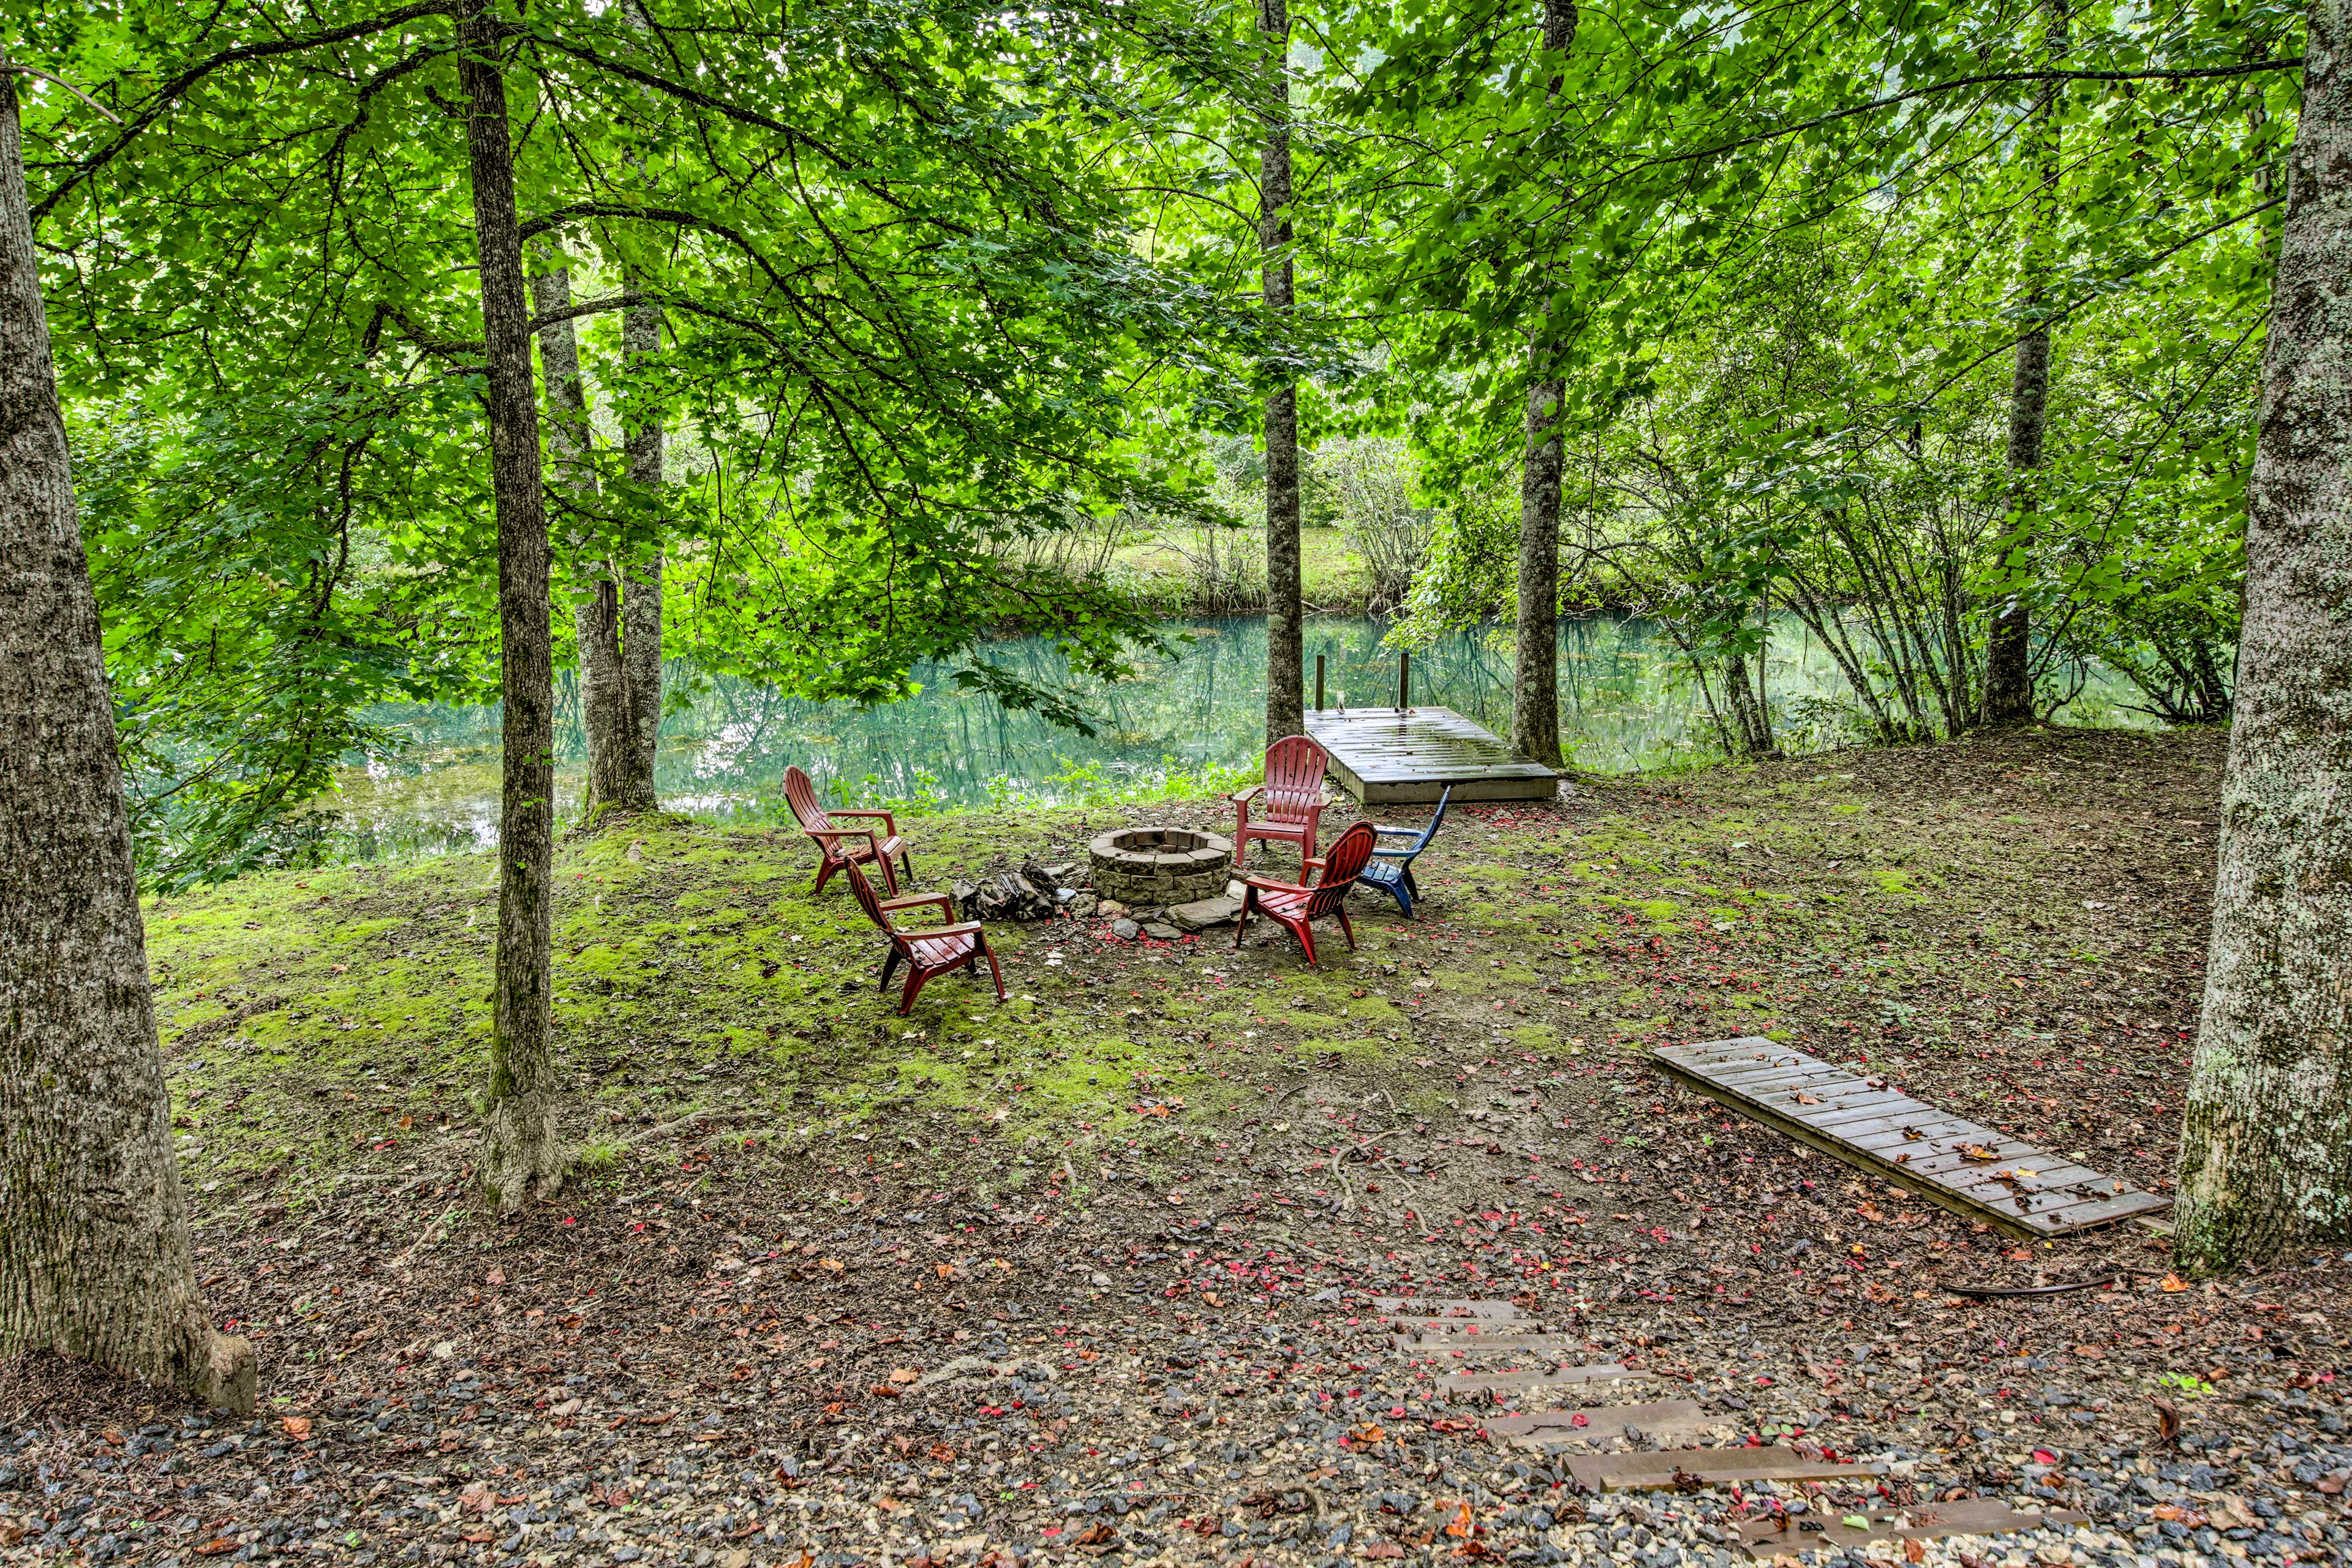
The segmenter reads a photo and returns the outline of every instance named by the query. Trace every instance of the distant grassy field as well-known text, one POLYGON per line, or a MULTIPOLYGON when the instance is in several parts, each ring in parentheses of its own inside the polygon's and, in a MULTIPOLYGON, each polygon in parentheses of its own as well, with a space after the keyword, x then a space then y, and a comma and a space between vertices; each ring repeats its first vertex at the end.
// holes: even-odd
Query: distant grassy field
MULTIPOLYGON (((1175 530, 1144 535, 1120 549, 1114 557, 1116 567, 1149 601, 1178 613, 1195 608, 1196 569, 1191 554, 1198 547, 1191 530, 1175 530)), ((1363 559, 1350 549, 1340 529, 1311 527, 1302 532, 1303 594, 1309 606, 1322 610, 1360 610, 1369 600, 1371 579, 1363 559)), ((1219 542, 1230 557, 1255 563, 1250 578, 1262 584, 1265 548, 1262 530, 1237 530, 1219 542)), ((1244 611, 1263 608, 1262 599, 1254 595, 1246 604, 1229 604, 1223 608, 1244 611)))

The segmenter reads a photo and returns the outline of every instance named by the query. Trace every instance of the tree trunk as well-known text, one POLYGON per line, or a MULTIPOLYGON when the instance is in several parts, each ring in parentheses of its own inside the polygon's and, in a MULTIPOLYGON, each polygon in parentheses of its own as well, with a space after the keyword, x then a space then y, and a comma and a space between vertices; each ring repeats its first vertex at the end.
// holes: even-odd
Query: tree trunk
POLYGON ((247 1413, 256 1405, 256 1363, 247 1341, 215 1333, 200 1300, 154 1019, 112 710, 56 386, 24 177, 15 76, 0 71, 0 1355, 50 1350, 247 1413))
MULTIPOLYGON (((1301 523, 1296 384, 1286 374, 1285 382, 1267 397, 1265 413, 1267 604, 1266 743, 1304 730, 1301 523)), ((1289 206, 1293 195, 1287 107, 1287 0, 1259 0, 1259 26, 1267 37, 1268 90, 1276 102, 1265 117, 1260 180, 1260 240, 1265 258, 1262 288, 1269 331, 1280 344, 1294 301, 1289 206)))
MULTIPOLYGON (((629 717, 628 759, 624 791, 614 797, 615 804, 630 811, 657 810, 655 778, 661 710, 663 611, 662 543, 657 535, 648 545, 633 552, 622 589, 622 652, 629 717)), ((646 495, 656 494, 664 479, 664 432, 658 410, 647 399, 634 411, 625 439, 629 479, 646 495)), ((634 384, 658 352, 662 318, 657 305, 628 309, 623 323, 625 370, 634 384)))
MULTIPOLYGON (((1736 651, 1724 661, 1727 695, 1740 751, 1750 756, 1768 756, 1776 751, 1768 711, 1750 676, 1748 655, 1736 651)), ((1757 675, 1761 675, 1763 659, 1759 652, 1757 660, 1757 675)))
POLYGON ((498 537, 503 707, 499 921, 483 1184, 500 1213, 554 1192, 562 1179, 551 1047, 553 782, 553 715, 549 555, 531 346, 498 25, 485 0, 471 0, 460 26, 459 79, 464 93, 487 360, 487 395, 498 537))
MULTIPOLYGON (((584 528, 572 531, 570 552, 574 581, 573 624, 582 679, 583 721, 590 753, 585 814, 590 816, 623 799, 631 750, 630 718, 622 656, 618 593, 608 560, 584 528)), ((597 489, 591 456, 591 428, 573 322, 566 319, 542 327, 538 334, 550 416, 545 441, 559 486, 583 501, 593 501, 597 489)), ((565 307, 572 301, 568 269, 558 264, 532 279, 532 303, 542 317, 565 307)), ((543 254, 561 261, 550 246, 543 254)))
MULTIPOLYGON (((1559 547, 1564 451, 1559 424, 1566 386, 1555 370, 1556 350, 1540 323, 1530 337, 1515 636, 1512 742, 1514 751, 1552 768, 1562 764, 1559 714, 1559 547)), ((1543 47, 1548 53, 1564 53, 1573 45, 1578 14, 1570 0, 1543 0, 1543 47)), ((1548 101, 1557 96, 1560 79, 1555 75, 1547 90, 1548 101)))
MULTIPOLYGON (((2042 464, 2052 349, 2051 330, 2042 324, 2023 336, 2015 348, 2006 458, 2014 477, 2015 523, 2000 565, 2009 576, 2021 577, 2031 571, 2038 500, 2033 476, 2042 464)), ((2010 588, 1994 613, 1988 641, 1982 721, 1990 726, 2029 725, 2034 719, 2030 610, 2024 584, 2010 588)), ((2042 178, 2030 219, 2029 310, 2042 310, 2056 223, 2056 189, 2059 174, 2056 114, 2060 86, 2050 83, 2035 112, 2042 178)), ((2062 0, 2049 0, 2047 57, 2054 67, 2067 49, 2067 24, 2062 0)))
POLYGON ((2352 1241, 2352 299, 2342 284, 2352 272, 2352 62, 2346 0, 2315 0, 2309 16, 2305 73, 2273 293, 2250 500, 2235 713, 2222 795, 2218 876, 2205 994, 2184 1119, 2175 1242, 2179 1263, 2200 1270, 2261 1262, 2352 1241))

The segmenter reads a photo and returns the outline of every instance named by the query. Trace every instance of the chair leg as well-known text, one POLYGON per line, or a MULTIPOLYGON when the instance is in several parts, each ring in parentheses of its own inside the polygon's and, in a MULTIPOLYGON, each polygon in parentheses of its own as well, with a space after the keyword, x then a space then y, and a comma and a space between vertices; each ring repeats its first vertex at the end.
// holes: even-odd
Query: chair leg
POLYGON ((905 885, 911 887, 916 885, 916 879, 911 868, 910 855, 902 847, 899 859, 905 877, 905 885))
POLYGON ((1397 901, 1403 915, 1408 919, 1416 919, 1411 896, 1403 884, 1401 882, 1387 889, 1397 901))
POLYGON ((838 868, 836 863, 831 856, 824 853, 821 846, 821 858, 816 879, 811 892, 812 898, 820 895, 826 883, 838 868))
POLYGON ((1307 961, 1310 967, 1315 967, 1317 963, 1311 922, 1303 921, 1294 929, 1303 946, 1307 961))
POLYGON ((926 978, 921 967, 910 964, 901 1000, 898 1009, 898 1016, 904 1016, 909 1012, 911 1005, 922 988, 926 978))
POLYGON ((1249 915, 1255 905, 1255 893, 1254 888, 1245 888, 1244 904, 1236 918, 1236 935, 1234 944, 1236 950, 1241 949, 1249 915))
POLYGON ((1351 924, 1344 904, 1336 907, 1334 910, 1351 950, 1356 948, 1356 941, 1353 936, 1351 924))
POLYGON ((980 952, 987 957, 998 1001, 1003 1001, 1006 995, 1001 972, 996 956, 982 937, 980 952))
POLYGON ((900 962, 901 956, 899 952, 894 944, 889 951, 885 968, 877 984, 877 991, 886 990, 893 974, 900 962))
POLYGON ((875 860, 888 890, 887 896, 895 898, 898 895, 899 888, 894 868, 888 858, 877 855, 875 860))

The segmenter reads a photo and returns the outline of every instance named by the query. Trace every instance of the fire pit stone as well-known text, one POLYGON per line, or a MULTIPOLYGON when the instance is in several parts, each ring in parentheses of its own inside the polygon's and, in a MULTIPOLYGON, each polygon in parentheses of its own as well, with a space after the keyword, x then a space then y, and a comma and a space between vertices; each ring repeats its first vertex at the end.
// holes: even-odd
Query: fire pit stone
POLYGON ((1099 897, 1140 909, 1182 904, 1222 895, 1232 872, 1232 840, 1216 834, 1175 828, 1129 828, 1100 834, 1090 842, 1088 851, 1095 890, 1099 897))

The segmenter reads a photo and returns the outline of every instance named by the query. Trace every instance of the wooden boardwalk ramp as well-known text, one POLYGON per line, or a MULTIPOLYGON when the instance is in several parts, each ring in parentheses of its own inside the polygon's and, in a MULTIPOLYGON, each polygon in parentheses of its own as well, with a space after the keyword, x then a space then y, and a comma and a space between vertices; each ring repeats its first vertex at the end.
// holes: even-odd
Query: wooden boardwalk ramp
POLYGON ((1558 789, 1558 773, 1513 751, 1506 742, 1459 712, 1442 707, 1412 707, 1404 709, 1311 710, 1306 716, 1307 732, 1330 754, 1330 773, 1365 805, 1434 803, 1450 784, 1454 803, 1553 798, 1558 789))
POLYGON ((1654 1048, 1652 1059, 1684 1085, 1807 1144, 1954 1211, 2021 1238, 2056 1237, 2161 1214, 2172 1201, 1935 1108, 1895 1090, 1883 1077, 1824 1061, 1759 1037, 1654 1048))

